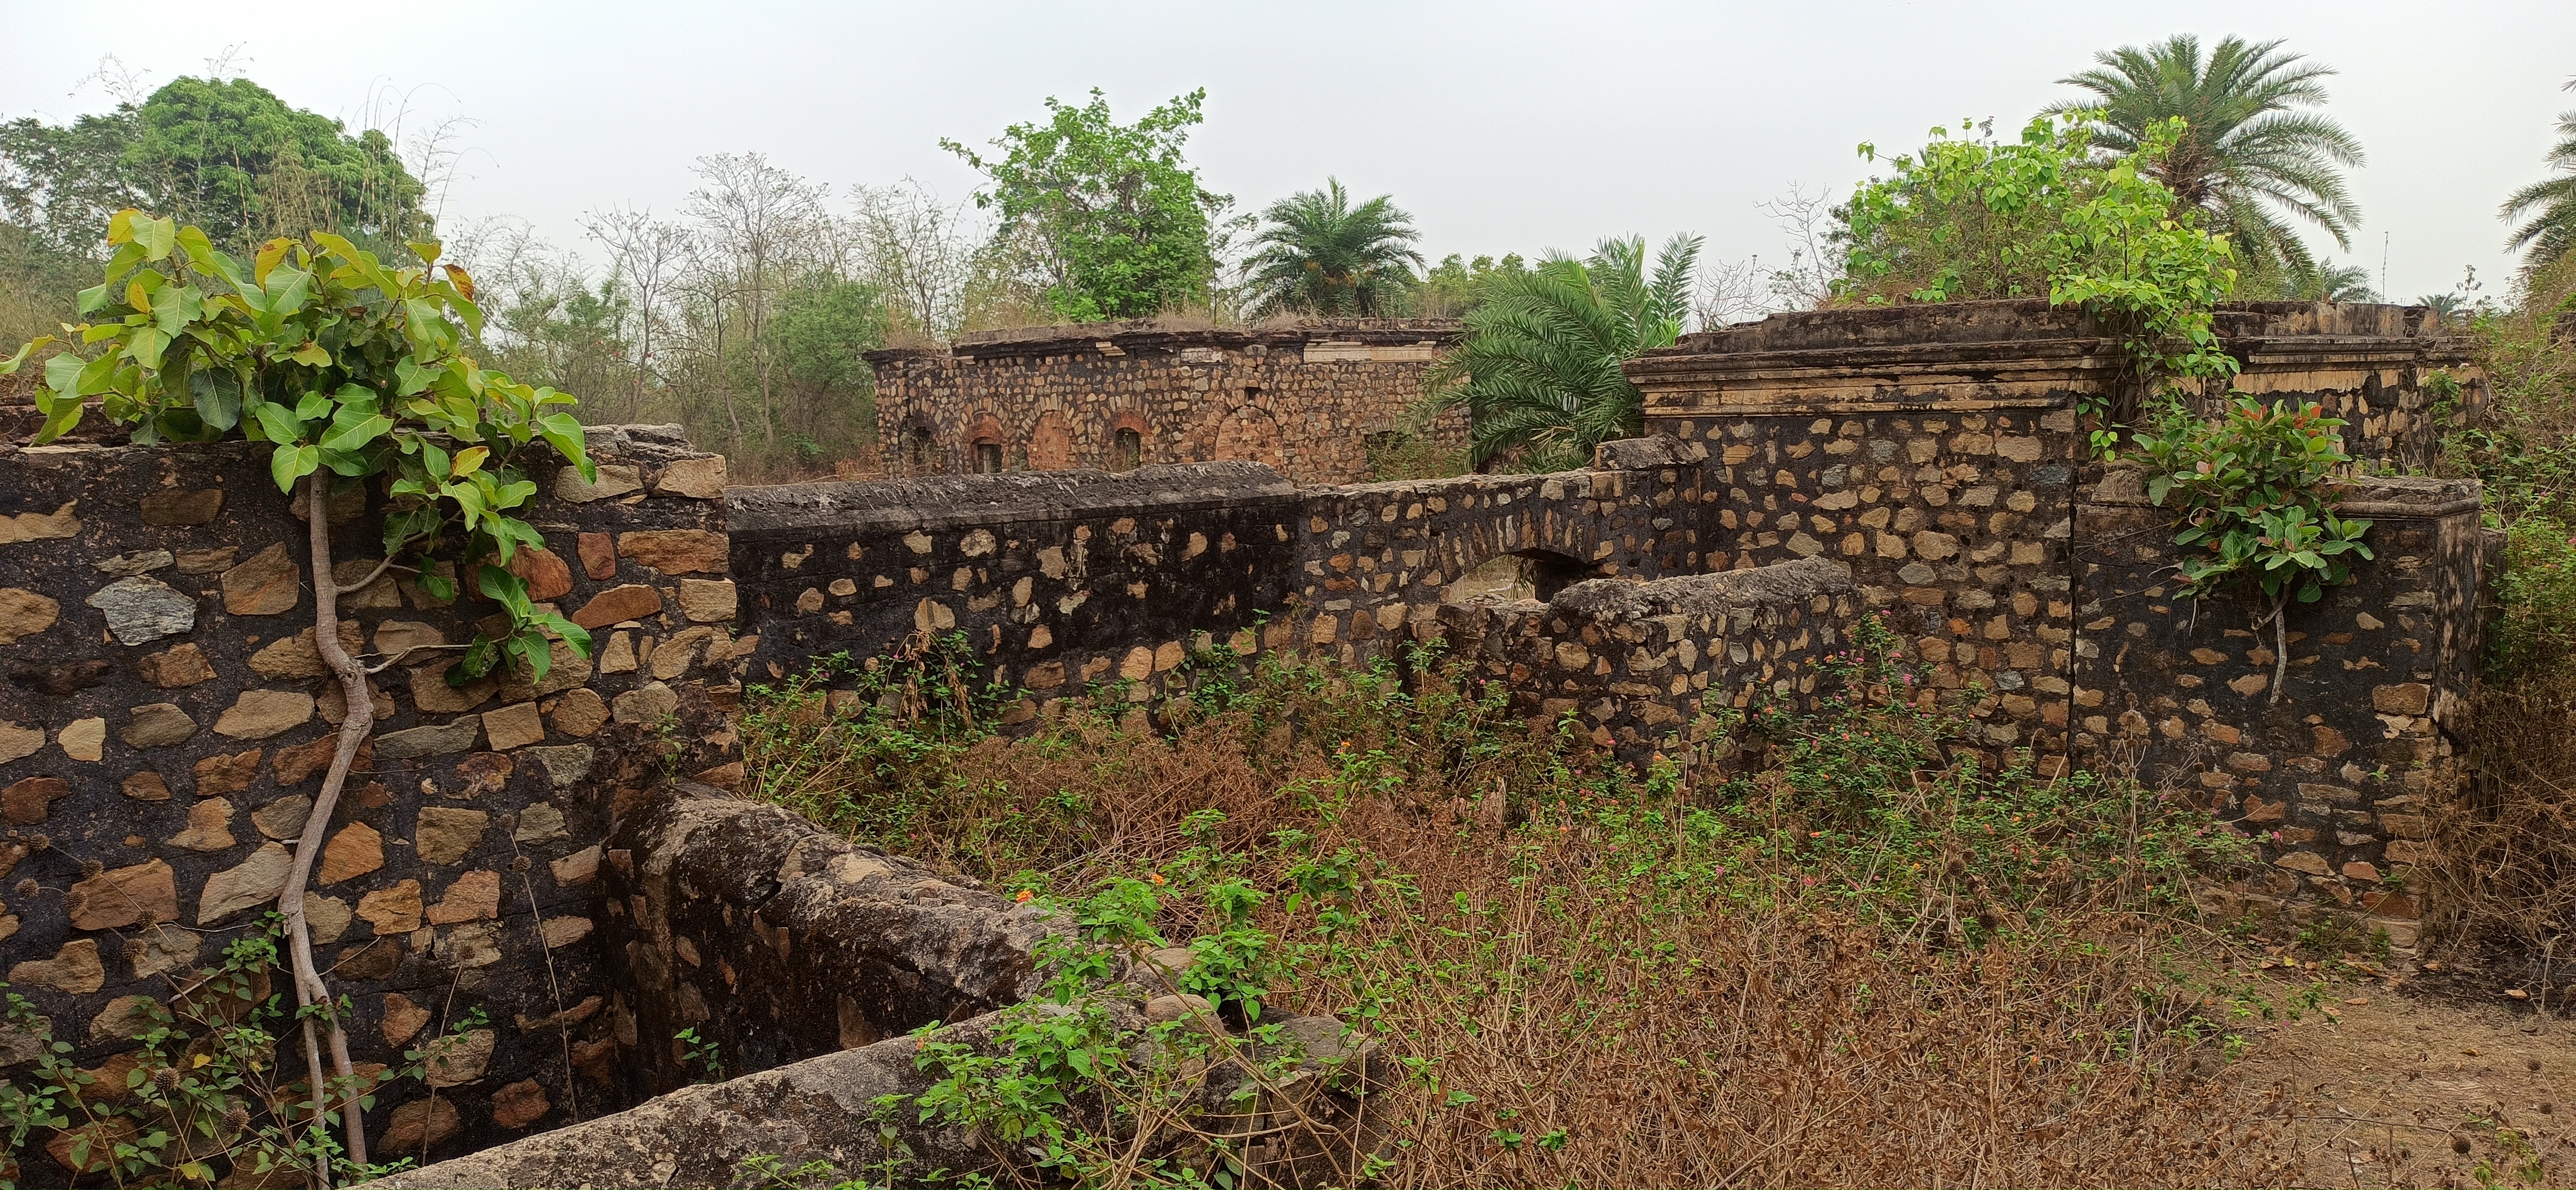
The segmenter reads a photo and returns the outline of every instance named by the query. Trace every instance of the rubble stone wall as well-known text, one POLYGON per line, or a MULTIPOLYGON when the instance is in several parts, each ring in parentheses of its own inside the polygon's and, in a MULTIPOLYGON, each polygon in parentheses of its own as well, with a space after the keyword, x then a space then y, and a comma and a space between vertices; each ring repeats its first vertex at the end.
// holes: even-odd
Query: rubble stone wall
MULTIPOLYGON (((598 430, 599 484, 568 475, 530 511, 548 546, 517 564, 536 596, 595 632, 595 662, 559 646, 546 679, 445 683, 451 652, 416 650, 469 640, 494 606, 433 599, 405 574, 391 573, 340 599, 347 648, 367 665, 407 655, 375 680, 378 724, 327 827, 306 820, 341 719, 339 690, 314 651, 306 527, 271 480, 264 445, 0 449, 0 628, 9 679, 0 685, 0 975, 77 1048, 69 1056, 119 1085, 138 1023, 127 997, 167 999, 262 922, 283 886, 293 848, 308 829, 330 831, 307 901, 319 961, 355 1006, 348 1030, 358 1062, 391 1066, 477 1009, 486 1018, 445 1048, 430 1081, 389 1084, 369 1120, 379 1154, 437 1155, 598 1112, 615 1088, 593 885, 615 799, 662 776, 656 744, 672 731, 686 772, 722 760, 731 737, 720 716, 734 689, 734 588, 725 573, 722 458, 690 450, 668 429, 598 430)), ((364 579, 381 551, 377 504, 356 492, 334 511, 342 582, 364 579)), ((70 1184, 38 1154, 22 1182, 70 1184)), ((27 1037, 6 1034, 0 1061, 24 1062, 27 1037)))
POLYGON ((1488 560, 1517 555, 1539 560, 1544 594, 1582 578, 1609 575, 1649 578, 1688 572, 1701 562, 1687 510, 1701 498, 1699 449, 1652 439, 1606 445, 1594 469, 1550 475, 1484 476, 1326 488, 1296 488, 1262 465, 1236 462, 1149 468, 1121 476, 1088 471, 739 489, 731 497, 733 568, 756 634, 753 680, 785 678, 836 652, 863 658, 962 631, 1001 680, 1027 688, 1022 715, 1099 683, 1125 680, 1138 701, 1167 686, 1195 650, 1313 646, 1352 661, 1377 656, 1389 643, 1434 631, 1435 612, 1451 585, 1488 560))
MULTIPOLYGON (((1265 463, 1301 483, 1351 483, 1369 478, 1371 436, 1418 431, 1410 417, 1422 397, 1422 374, 1459 329, 1448 320, 1335 319, 1259 328, 1175 330, 1149 322, 1081 324, 968 334, 951 350, 895 349, 872 352, 882 458, 887 475, 971 474, 989 468, 978 457, 978 443, 996 446, 1001 470, 1124 469, 1138 465, 1243 460, 1265 463), (1122 455, 1120 431, 1135 434, 1133 460, 1122 455)), ((1454 410, 1417 429, 1449 447, 1465 443, 1465 415, 1454 410)))

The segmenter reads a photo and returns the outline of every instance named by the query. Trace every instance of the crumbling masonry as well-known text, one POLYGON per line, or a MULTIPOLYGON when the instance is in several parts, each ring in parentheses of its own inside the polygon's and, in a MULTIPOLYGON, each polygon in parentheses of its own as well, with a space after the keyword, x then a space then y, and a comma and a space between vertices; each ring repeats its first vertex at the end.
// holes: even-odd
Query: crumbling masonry
MULTIPOLYGON (((1592 468, 1566 473, 1311 488, 1253 460, 1099 470, 1095 430, 1079 431, 1070 469, 724 491, 722 461, 645 426, 597 430, 598 484, 561 474, 533 518, 550 547, 520 564, 535 591, 596 634, 596 660, 562 654, 548 680, 447 688, 434 665, 383 675, 377 735, 335 823, 302 821, 338 702, 311 649, 297 524, 252 446, 0 448, 0 809, 0 971, 90 1067, 112 1075, 135 1044, 128 996, 165 997, 260 916, 302 831, 331 831, 311 911, 365 1060, 388 1063, 478 1008, 486 1020, 438 1046, 428 1084, 390 1089, 369 1119, 385 1151, 437 1161, 402 1184, 719 1182, 743 1176, 714 1138, 770 1110, 757 1144, 856 1145, 876 1127, 827 1088, 902 1083, 883 1038, 1016 1001, 1041 923, 1004 903, 718 793, 741 780, 729 718, 742 687, 953 631, 1022 695, 1006 713, 1024 723, 1089 690, 1141 701, 1189 682, 1193 656, 1300 647, 1356 661, 1434 637, 1540 717, 1571 713, 1599 745, 1633 754, 1687 738, 1705 705, 1801 704, 1859 616, 1880 614, 1974 717, 1983 751, 2027 750, 2042 767, 2133 765, 2150 785, 2209 807, 2258 838, 2262 873, 2218 893, 2257 913, 2345 905, 2409 944, 2423 908, 2391 880, 2422 858, 2428 810, 2454 790, 2489 550, 2474 485, 2393 475, 2432 460, 2450 376, 2467 411, 2485 391, 2459 344, 2423 309, 2275 304, 2220 312, 2249 392, 2324 401, 2381 471, 2342 494, 2378 554, 2349 586, 2292 613, 2287 686, 2274 706, 2271 640, 2244 606, 2174 598, 2170 528, 2133 473, 2088 462, 2075 404, 2107 383, 2121 348, 2073 313, 2027 302, 1798 314, 1689 338, 1630 365, 1647 402, 1647 438, 1605 445, 1592 468), (513 1141, 678 1089, 680 1028, 720 1043, 737 1078, 601 1124, 513 1141), (1468 570, 1507 555, 1532 561, 1541 599, 1448 598, 1468 570)), ((487 612, 388 578, 347 601, 354 651, 463 640, 487 612)), ((1171 407, 1224 425, 1229 358, 1171 407)), ((25 1155, 21 1181, 64 1180, 69 1141, 25 1155)), ((0 1064, 29 1060, 31 1036, 0 1032, 0 1064)), ((350 540, 370 539, 378 508, 350 502, 350 540)))

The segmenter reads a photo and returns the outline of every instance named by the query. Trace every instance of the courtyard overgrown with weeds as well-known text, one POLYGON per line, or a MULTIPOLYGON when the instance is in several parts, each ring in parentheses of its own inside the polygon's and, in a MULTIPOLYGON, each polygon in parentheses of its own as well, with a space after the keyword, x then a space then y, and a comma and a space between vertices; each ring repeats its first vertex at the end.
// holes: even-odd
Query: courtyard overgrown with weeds
MULTIPOLYGON (((1110 685, 1018 734, 995 729, 1007 691, 981 685, 962 648, 932 642, 903 659, 835 660, 808 676, 751 692, 743 733, 752 789, 831 829, 1066 913, 1092 951, 1188 946, 1196 953, 1182 984, 1240 1027, 1288 1013, 1333 1016, 1393 1061, 1401 1080, 1377 1093, 1392 1135, 1341 1172, 1380 1185, 2255 1184, 2281 1180, 2291 1158, 2278 1125, 2229 1106, 2224 1072, 2258 1021, 2317 1009, 2322 988, 2235 974, 2240 943, 2195 911, 2191 882, 2250 858, 2237 834, 2184 803, 2114 775, 2043 777, 2025 755, 1996 768, 1960 744, 1964 709, 1926 684, 1872 619, 1803 712, 1710 705, 1683 744, 1634 764, 1597 747, 1572 721, 1526 721, 1432 646, 1365 667, 1276 653, 1198 658, 1189 693, 1145 703, 1110 685)), ((1145 1074, 1116 1062, 1067 1061, 1044 1044, 940 1085, 939 1103, 885 1105, 1055 1137, 1041 1165, 1064 1184, 1261 1184, 1242 1161, 1120 1162, 1151 1099, 1145 1074)))

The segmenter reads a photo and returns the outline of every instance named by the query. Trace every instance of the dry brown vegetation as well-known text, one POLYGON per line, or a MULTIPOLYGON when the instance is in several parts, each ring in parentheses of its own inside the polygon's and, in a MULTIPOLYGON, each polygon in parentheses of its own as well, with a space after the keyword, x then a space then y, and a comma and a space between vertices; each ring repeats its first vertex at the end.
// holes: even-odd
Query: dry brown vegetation
POLYGON ((989 881, 1078 898, 1103 881, 1168 875, 1159 924, 1175 942, 1228 928, 1208 890, 1230 880, 1269 894, 1248 925, 1268 940, 1265 1001, 1294 1012, 1333 1012, 1375 1038, 1411 1073, 1390 1096, 1395 1146, 1373 1180, 1391 1186, 1586 1185, 2279 1184, 2299 1161, 2274 1122, 2248 1117, 2222 1076, 2243 1023, 2281 1011, 2250 985, 2220 980, 2216 939, 2190 920, 2181 873, 2226 856, 2205 823, 2127 787, 1931 768, 1943 716, 1891 700, 1859 673, 1854 706, 1807 724, 1769 723, 1769 771, 1748 780, 1694 755, 1634 771, 1444 682, 1269 660, 1259 679, 1146 712, 1109 692, 1090 710, 1024 739, 989 738, 957 721, 962 689, 880 673, 885 705, 950 709, 911 717, 878 710, 874 689, 833 715, 818 692, 793 687, 756 699, 746 736, 755 777, 771 795, 851 834, 989 881))

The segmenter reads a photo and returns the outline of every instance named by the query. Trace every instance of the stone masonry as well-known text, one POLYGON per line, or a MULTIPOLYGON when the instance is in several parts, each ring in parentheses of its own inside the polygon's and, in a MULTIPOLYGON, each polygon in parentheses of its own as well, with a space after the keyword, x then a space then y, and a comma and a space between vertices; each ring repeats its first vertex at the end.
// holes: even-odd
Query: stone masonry
MULTIPOLYGON (((300 837, 329 830, 307 902, 318 959, 356 1010, 347 1024, 356 1060, 392 1067, 478 1010, 484 1019, 435 1047, 429 1080, 387 1084, 368 1120, 381 1158, 454 1152, 620 1104, 593 888, 616 799, 662 776, 655 743, 672 729, 681 769, 727 778, 722 706, 733 698, 735 594, 725 571, 722 458, 689 450, 671 427, 594 430, 598 485, 565 472, 529 515, 548 543, 516 564, 537 596, 595 632, 595 660, 559 646, 549 675, 449 686, 442 671, 493 605, 437 600, 399 572, 340 599, 347 648, 366 665, 408 656, 375 679, 377 727, 328 826, 306 820, 341 717, 339 690, 313 650, 305 528, 270 478, 264 445, 0 448, 0 627, 9 680, 0 686, 0 977, 32 1001, 79 1063, 121 1081, 137 1022, 127 997, 171 998, 271 910, 300 837)), ((334 509, 341 580, 354 583, 375 566, 377 503, 356 493, 334 509)), ((39 1148, 18 1176, 22 1184, 71 1184, 39 1148)), ((26 1061, 25 1038, 0 1032, 0 1062, 26 1061)))
MULTIPOLYGON (((1167 329, 1154 322, 1076 324, 968 334, 949 352, 891 348, 866 355, 877 374, 877 408, 884 467, 893 476, 1084 468, 1119 472, 1139 465, 1230 460, 1261 462, 1302 483, 1350 483, 1368 477, 1371 438, 1409 431, 1411 409, 1421 401, 1423 372, 1459 329, 1447 320, 1333 319, 1232 329, 1167 329)), ((1464 443, 1463 413, 1439 417, 1427 431, 1448 446, 1464 443)))

